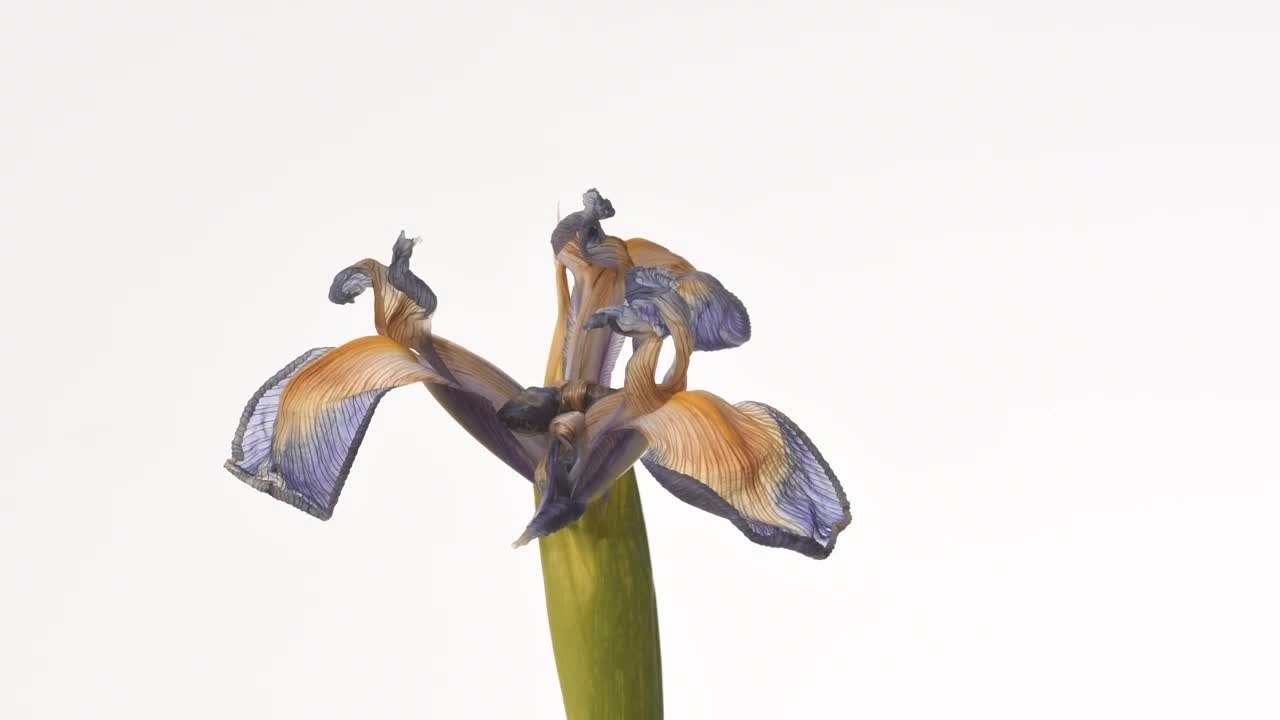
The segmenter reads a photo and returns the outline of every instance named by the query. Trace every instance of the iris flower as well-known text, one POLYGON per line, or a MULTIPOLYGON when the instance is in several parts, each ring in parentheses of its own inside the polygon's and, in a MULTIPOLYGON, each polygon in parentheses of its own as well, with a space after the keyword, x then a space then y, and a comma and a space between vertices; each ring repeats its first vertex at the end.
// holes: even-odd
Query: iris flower
POLYGON ((511 469, 534 485, 536 510, 515 545, 541 538, 544 581, 561 685, 569 717, 660 717, 661 689, 656 613, 645 531, 632 466, 639 460, 662 487, 687 503, 729 521, 751 541, 825 559, 850 519, 849 504, 835 475, 807 435, 781 411, 757 401, 732 404, 707 391, 687 389, 687 372, 694 353, 735 348, 750 340, 751 325, 744 304, 715 278, 655 242, 606 236, 601 223, 615 214, 612 204, 593 189, 583 195, 584 208, 560 220, 552 234, 558 315, 543 385, 524 387, 489 361, 432 332, 437 296, 409 267, 417 240, 399 234, 387 265, 368 258, 337 272, 329 291, 330 301, 345 305, 372 288, 376 335, 307 351, 269 378, 246 404, 225 468, 249 485, 325 521, 332 514, 378 402, 391 389, 420 382, 456 421, 511 469), (610 382, 625 338, 631 338, 631 353, 619 389, 610 382), (658 380, 660 350, 670 340, 675 353, 658 380))

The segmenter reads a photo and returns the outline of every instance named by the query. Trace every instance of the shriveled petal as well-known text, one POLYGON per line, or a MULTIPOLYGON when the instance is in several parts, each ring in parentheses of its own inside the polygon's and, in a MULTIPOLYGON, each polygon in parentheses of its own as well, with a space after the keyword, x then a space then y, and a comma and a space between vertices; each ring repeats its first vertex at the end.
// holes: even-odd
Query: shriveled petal
MULTIPOLYGON (((367 258, 339 271, 335 276, 329 290, 329 299, 336 304, 351 304, 363 291, 370 288, 374 289, 374 324, 377 332, 415 349, 431 334, 430 312, 409 295, 393 286, 389 277, 389 267, 376 260, 367 258)), ((435 299, 431 294, 430 310, 434 311, 435 299)))
POLYGON ((549 459, 547 481, 539 507, 515 545, 519 546, 562 529, 578 519, 586 510, 590 501, 606 492, 615 480, 633 466, 643 453, 646 446, 645 438, 637 431, 621 429, 597 437, 569 470, 549 459))
POLYGON ((631 304, 633 305, 612 305, 602 308, 589 318, 586 324, 586 329, 608 328, 617 334, 635 338, 664 337, 670 333, 654 308, 649 305, 631 304))
POLYGON ((561 415, 551 422, 551 429, 558 439, 572 440, 574 444, 573 462, 556 473, 557 465, 543 465, 548 474, 538 482, 544 494, 537 510, 516 545, 521 545, 532 539, 550 534, 570 524, 583 514, 591 501, 608 491, 616 479, 634 465, 645 450, 646 440, 639 432, 623 427, 634 415, 634 405, 628 401, 624 393, 612 393, 600 397, 591 403, 586 413, 574 412, 561 415))
POLYGON ((520 475, 532 481, 537 460, 546 453, 546 440, 538 437, 517 436, 497 418, 496 411, 523 388, 503 371, 465 348, 432 333, 430 318, 437 306, 437 297, 428 285, 410 269, 409 264, 418 241, 401 232, 393 247, 390 267, 371 259, 366 259, 338 273, 330 288, 330 300, 340 304, 351 302, 360 292, 370 287, 374 288, 375 325, 379 333, 394 339, 418 352, 425 363, 448 383, 427 385, 431 394, 464 429, 520 475))
POLYGON ((848 501, 834 473, 806 435, 790 419, 772 407, 752 401, 731 405, 711 393, 691 391, 677 394, 660 409, 629 423, 647 439, 650 447, 641 460, 660 483, 683 501, 732 521, 750 540, 764 545, 787 548, 815 558, 826 558, 832 551, 838 534, 851 520, 848 501))
POLYGON ((526 479, 533 481, 537 461, 545 455, 549 441, 544 436, 518 434, 501 421, 497 413, 506 403, 523 391, 522 386, 500 369, 467 349, 440 336, 431 336, 433 354, 427 357, 429 364, 452 383, 428 385, 428 389, 441 406, 470 434, 500 459, 526 479))
POLYGON ((574 271, 575 282, 570 301, 563 355, 563 379, 581 379, 607 384, 619 351, 621 339, 607 331, 587 328, 586 321, 600 308, 619 303, 624 299, 624 277, 621 271, 597 265, 587 265, 574 271))
POLYGON ((306 352, 267 381, 247 404, 232 444, 232 457, 226 463, 227 469, 248 484, 323 520, 330 518, 378 401, 391 389, 415 382, 446 383, 437 372, 423 365, 411 351, 389 338, 374 336, 355 340, 335 349, 320 348, 306 352))
POLYGON ((634 267, 626 273, 626 296, 629 303, 639 308, 654 303, 667 293, 677 294, 684 303, 672 306, 687 316, 687 322, 694 341, 693 350, 711 351, 737 347, 749 341, 751 330, 749 316, 742 302, 709 273, 695 271, 677 275, 660 267, 634 267))
POLYGON ((572 496, 569 475, 569 471, 576 458, 571 443, 557 439, 552 444, 546 456, 539 466, 537 484, 541 493, 537 510, 524 531, 513 543, 513 547, 520 547, 537 538, 547 535, 572 523, 584 514, 587 508, 586 501, 572 496))
POLYGON ((625 244, 620 239, 606 235, 599 221, 614 216, 613 205, 592 188, 583 195, 583 209, 570 214, 560 221, 552 234, 552 246, 557 262, 557 324, 548 365, 548 380, 579 379, 607 383, 621 348, 621 339, 608 332, 587 330, 584 326, 585 320, 601 307, 623 300, 623 274, 632 264, 625 244), (569 292, 565 269, 574 276, 573 289, 569 292))
POLYGON ((559 221, 551 236, 553 254, 559 255, 566 245, 585 231, 599 230, 599 220, 611 218, 615 213, 612 203, 601 195, 596 189, 592 188, 585 192, 582 197, 584 208, 571 213, 559 221))
POLYGON ((661 245, 642 238, 634 238, 625 241, 625 246, 631 260, 631 264, 638 267, 658 267, 678 275, 695 270, 694 266, 684 258, 674 253, 661 245))
POLYGON ((695 350, 710 351, 739 347, 751 338, 751 326, 747 311, 742 302, 713 276, 704 272, 692 272, 678 276, 676 291, 685 301, 689 309, 695 350))

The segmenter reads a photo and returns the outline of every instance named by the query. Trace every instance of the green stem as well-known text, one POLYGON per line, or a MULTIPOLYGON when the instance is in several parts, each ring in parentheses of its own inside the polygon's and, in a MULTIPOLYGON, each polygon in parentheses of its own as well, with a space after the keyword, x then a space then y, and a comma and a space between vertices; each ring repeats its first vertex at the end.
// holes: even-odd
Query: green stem
POLYGON ((595 502, 578 522, 539 541, 551 634, 567 720, 619 719, 624 720, 654 720, 662 717, 661 666, 656 604, 645 525, 634 470, 629 470, 615 481, 608 495, 595 502))

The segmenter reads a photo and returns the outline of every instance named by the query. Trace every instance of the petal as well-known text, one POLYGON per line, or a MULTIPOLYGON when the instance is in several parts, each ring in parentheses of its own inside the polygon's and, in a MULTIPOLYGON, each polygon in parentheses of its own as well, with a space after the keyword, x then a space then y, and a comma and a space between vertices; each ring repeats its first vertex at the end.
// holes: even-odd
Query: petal
POLYGON ((574 288, 571 295, 564 354, 564 380, 581 379, 608 385, 622 340, 606 330, 585 327, 587 319, 600 309, 624 301, 625 273, 598 265, 589 265, 574 271, 574 288))
POLYGON ((692 272, 678 276, 676 291, 686 302, 690 313, 690 323, 694 336, 694 350, 713 351, 741 346, 751 338, 751 327, 747 310, 741 301, 710 274, 703 272, 692 272))
POLYGON ((682 257, 672 252, 663 246, 645 239, 635 238, 625 241, 625 246, 630 257, 632 265, 640 267, 655 267, 667 270, 677 275, 693 271, 695 267, 682 257))
POLYGON ((409 269, 409 262, 415 246, 421 241, 417 238, 408 238, 402 230, 393 246, 391 266, 387 266, 374 259, 366 258, 338 272, 329 286, 329 300, 336 304, 349 304, 365 290, 373 287, 375 327, 379 334, 389 337, 408 347, 421 350, 424 339, 430 337, 430 319, 436 308, 437 299, 431 288, 409 269))
POLYGON ((535 538, 548 535, 570 524, 583 514, 591 501, 608 491, 615 480, 633 466, 647 447, 645 439, 639 432, 623 427, 628 419, 634 417, 634 411, 623 392, 603 396, 593 402, 586 413, 575 412, 559 415, 552 424, 558 440, 573 442, 573 460, 566 469, 553 462, 540 466, 539 486, 543 494, 537 510, 516 544, 521 545, 535 538))
POLYGON ((599 222, 614 215, 613 205, 593 188, 583 195, 583 210, 572 213, 559 222, 552 234, 552 247, 557 263, 557 296, 558 316, 546 381, 581 379, 607 384, 621 348, 621 339, 607 332, 583 328, 584 321, 602 307, 622 301, 624 272, 632 265, 627 247, 620 239, 606 235, 599 222), (574 281, 572 294, 568 289, 564 268, 573 274, 574 281))
MULTIPOLYGON (((407 294, 393 286, 389 274, 390 268, 377 260, 366 258, 342 270, 335 275, 329 290, 329 299, 336 304, 349 304, 365 290, 370 288, 374 289, 374 322, 376 331, 409 347, 417 347, 430 333, 430 313, 407 294)), ((431 310, 434 311, 434 295, 432 295, 431 310)))
POLYGON ((772 407, 752 401, 731 405, 715 395, 700 391, 680 392, 658 410, 629 424, 645 436, 650 445, 642 460, 661 485, 686 502, 732 521, 752 542, 791 549, 816 558, 826 558, 833 550, 837 534, 850 523, 849 503, 834 473, 806 435, 787 417, 772 407))
POLYGON ((514 546, 521 546, 533 539, 551 534, 576 521, 586 510, 591 500, 605 493, 617 478, 631 468, 644 452, 646 445, 644 436, 632 430, 622 429, 600 435, 569 471, 557 464, 552 452, 539 471, 548 473, 538 509, 514 546))
POLYGON ((678 275, 659 267, 634 267, 626 273, 626 295, 628 302, 638 307, 659 301, 664 294, 674 291, 683 301, 683 305, 678 303, 672 306, 685 316, 694 341, 693 350, 711 351, 737 347, 749 341, 751 330, 749 316, 742 302, 713 276, 704 272, 690 272, 678 275))
POLYGON ((321 519, 330 518, 378 401, 391 389, 415 382, 444 383, 443 379, 401 344, 382 336, 357 339, 336 349, 320 348, 304 354, 267 381, 248 403, 232 444, 232 458, 226 462, 227 469, 248 484, 321 519))
POLYGON ((524 531, 514 543, 512 547, 520 547, 537 538, 545 536, 570 524, 583 515, 587 508, 587 501, 572 497, 568 471, 575 459, 571 442, 558 439, 552 443, 548 452, 539 466, 537 483, 540 493, 538 508, 524 531))
POLYGON ((546 438, 516 435, 497 418, 496 411, 523 388, 495 366, 457 344, 432 334, 430 318, 437 305, 437 298, 428 285, 410 269, 409 264, 418 240, 407 238, 402 231, 393 246, 391 266, 386 266, 375 260, 366 259, 338 273, 330 287, 330 300, 341 304, 348 302, 369 286, 375 290, 375 325, 379 333, 390 337, 418 352, 425 363, 447 382, 427 385, 431 394, 466 431, 523 477, 533 481, 536 462, 546 451, 546 438))
POLYGON ((452 384, 434 384, 427 386, 433 396, 465 430, 510 467, 532 482, 537 461, 545 455, 549 443, 545 436, 515 433, 500 420, 498 412, 505 404, 524 390, 522 386, 500 369, 467 349, 440 336, 431 336, 433 355, 428 358, 430 365, 438 370, 440 375, 450 380, 452 384))
POLYGON ((585 192, 582 197, 584 209, 571 213, 559 221, 551 236, 551 242, 554 254, 559 255, 566 245, 584 230, 592 227, 599 228, 599 220, 611 218, 616 213, 610 201, 602 197, 596 189, 592 188, 585 192))

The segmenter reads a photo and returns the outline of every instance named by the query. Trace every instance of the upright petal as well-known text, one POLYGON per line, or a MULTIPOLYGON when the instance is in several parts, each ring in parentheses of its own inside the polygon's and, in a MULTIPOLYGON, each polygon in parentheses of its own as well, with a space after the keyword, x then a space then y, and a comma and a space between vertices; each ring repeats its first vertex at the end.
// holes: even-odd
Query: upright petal
POLYGON ((833 471, 809 439, 789 418, 770 406, 750 401, 731 405, 711 393, 692 391, 677 394, 660 409, 628 424, 645 436, 650 447, 641 460, 660 483, 683 501, 732 521, 752 542, 791 549, 815 558, 826 558, 833 550, 837 535, 850 523, 849 503, 833 471))
POLYGON ((584 321, 602 307, 623 301, 624 273, 631 265, 627 247, 620 239, 606 235, 599 222, 614 215, 613 205, 593 188, 583 195, 584 208, 563 218, 552 233, 552 246, 557 262, 557 296, 558 316, 546 381, 581 379, 607 384, 621 347, 621 339, 606 331, 588 329, 584 321), (573 276, 573 289, 569 292, 565 269, 573 276))
POLYGON ((447 383, 401 344, 382 336, 357 339, 336 349, 320 348, 306 352, 267 381, 247 404, 232 444, 232 457, 226 463, 227 469, 248 484, 323 520, 330 518, 376 406, 386 391, 414 382, 447 383))

